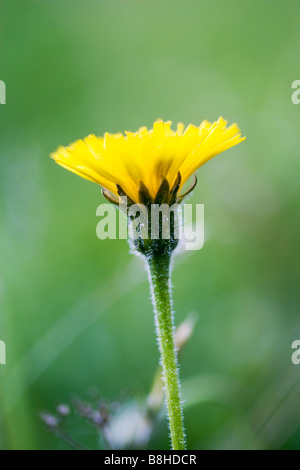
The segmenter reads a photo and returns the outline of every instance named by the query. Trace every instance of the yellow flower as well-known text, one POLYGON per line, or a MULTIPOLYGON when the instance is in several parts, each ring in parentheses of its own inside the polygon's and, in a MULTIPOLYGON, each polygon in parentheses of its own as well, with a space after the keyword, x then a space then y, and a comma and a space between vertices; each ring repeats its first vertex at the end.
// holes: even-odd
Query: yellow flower
POLYGON ((226 128, 227 122, 221 116, 214 124, 205 120, 197 127, 189 124, 185 130, 183 123, 178 123, 176 132, 171 129, 171 122, 164 122, 160 120, 154 123, 153 129, 149 130, 145 127, 140 128, 137 132, 129 132, 113 134, 106 133, 103 137, 89 136, 72 144, 68 147, 60 147, 51 156, 59 165, 87 179, 99 184, 104 189, 104 195, 112 201, 117 203, 119 196, 126 196, 133 202, 159 201, 164 194, 168 194, 167 201, 181 201, 184 195, 180 193, 184 185, 199 167, 218 154, 230 148, 244 140, 236 123, 226 128))

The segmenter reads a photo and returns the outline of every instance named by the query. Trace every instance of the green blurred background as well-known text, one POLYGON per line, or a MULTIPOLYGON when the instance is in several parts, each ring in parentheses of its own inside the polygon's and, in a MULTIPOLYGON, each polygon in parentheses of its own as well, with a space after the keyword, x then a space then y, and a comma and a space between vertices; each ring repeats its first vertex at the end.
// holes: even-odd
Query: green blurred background
MULTIPOLYGON (((200 316, 193 337, 182 355, 181 366, 189 449, 300 449, 300 367, 291 363, 291 343, 300 337, 299 304, 299 233, 300 107, 291 103, 291 83, 299 78, 300 8, 299 0, 204 1, 152 0, 0 0, 0 77, 7 85, 7 104, 0 107, 0 182, 1 198, 0 337, 7 345, 7 365, 0 365, 0 449, 54 449, 67 447, 44 428, 39 418, 40 410, 53 410, 58 403, 69 400, 74 394, 85 398, 88 388, 94 385, 109 402, 121 396, 142 397, 148 393, 158 360, 147 280, 140 261, 129 254, 126 241, 96 239, 96 208, 103 200, 98 187, 56 166, 48 157, 50 152, 90 133, 100 134, 151 125, 156 118, 198 124, 204 118, 213 120, 222 115, 231 122, 237 121, 248 140, 208 163, 198 173, 199 181, 191 201, 205 204, 206 243, 202 250, 178 256, 173 274, 174 296, 177 325, 192 311, 200 316)), ((163 418, 148 448, 168 448, 168 431, 163 418)), ((97 445, 94 433, 77 422, 75 432, 90 448, 97 445)))

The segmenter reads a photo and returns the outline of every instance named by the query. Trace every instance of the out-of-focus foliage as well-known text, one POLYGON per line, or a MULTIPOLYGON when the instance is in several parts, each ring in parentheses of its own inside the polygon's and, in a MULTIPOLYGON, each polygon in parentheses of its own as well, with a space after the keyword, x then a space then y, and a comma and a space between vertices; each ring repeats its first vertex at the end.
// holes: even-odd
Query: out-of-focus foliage
MULTIPOLYGON (((7 104, 0 106, 0 339, 7 343, 7 366, 0 365, 0 448, 5 449, 63 449, 65 445, 45 430, 38 416, 41 411, 50 409, 74 395, 85 397, 87 388, 95 386, 107 401, 141 399, 149 392, 158 361, 152 311, 146 278, 141 262, 129 255, 127 241, 111 240, 101 241, 96 238, 96 208, 103 200, 99 188, 56 166, 47 156, 58 146, 88 134, 150 126, 156 118, 199 124, 204 117, 212 121, 222 115, 232 122, 237 120, 247 141, 201 167, 192 202, 205 204, 206 243, 203 250, 177 256, 173 277, 177 325, 191 310, 200 316, 195 332, 180 361, 190 449, 300 448, 299 366, 291 364, 291 342, 300 337, 299 304, 300 263, 298 257, 299 234, 300 106, 291 104, 291 83, 299 78, 300 6, 298 0, 207 1, 69 0, 0 0, 0 78, 7 86, 7 104)), ((163 419, 149 445, 153 449, 167 448, 169 435, 163 419)), ((98 445, 94 433, 76 423, 74 433, 90 448, 98 445)))

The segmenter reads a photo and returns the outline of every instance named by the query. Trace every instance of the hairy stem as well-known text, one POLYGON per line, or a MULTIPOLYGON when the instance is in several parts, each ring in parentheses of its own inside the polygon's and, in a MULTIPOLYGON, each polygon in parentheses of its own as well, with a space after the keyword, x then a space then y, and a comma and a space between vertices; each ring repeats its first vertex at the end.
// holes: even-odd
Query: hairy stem
POLYGON ((156 254, 148 260, 149 271, 149 278, 155 312, 156 327, 162 366, 169 423, 172 446, 172 450, 186 450, 182 408, 180 393, 180 386, 177 362, 177 354, 174 341, 174 329, 172 308, 170 286, 170 253, 165 254, 156 254))

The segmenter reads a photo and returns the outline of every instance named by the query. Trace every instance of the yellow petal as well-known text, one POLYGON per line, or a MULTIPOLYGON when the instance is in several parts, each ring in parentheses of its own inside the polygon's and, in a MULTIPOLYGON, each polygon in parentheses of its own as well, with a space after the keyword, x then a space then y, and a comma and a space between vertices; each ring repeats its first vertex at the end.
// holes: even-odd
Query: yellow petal
POLYGON ((97 183, 117 196, 117 185, 121 186, 125 193, 133 200, 138 202, 139 187, 141 182, 146 186, 152 198, 156 195, 163 178, 167 179, 171 188, 180 171, 182 177, 181 188, 187 180, 199 167, 218 154, 244 140, 237 125, 233 124, 227 128, 227 121, 221 117, 213 123, 204 119, 198 127, 191 124, 185 128, 184 123, 178 123, 176 131, 172 130, 170 121, 157 120, 149 131, 146 127, 142 127, 136 132, 129 132, 113 134, 106 133, 103 138, 90 135, 83 140, 79 140, 67 147, 60 147, 51 156, 61 166, 89 180, 97 183))

